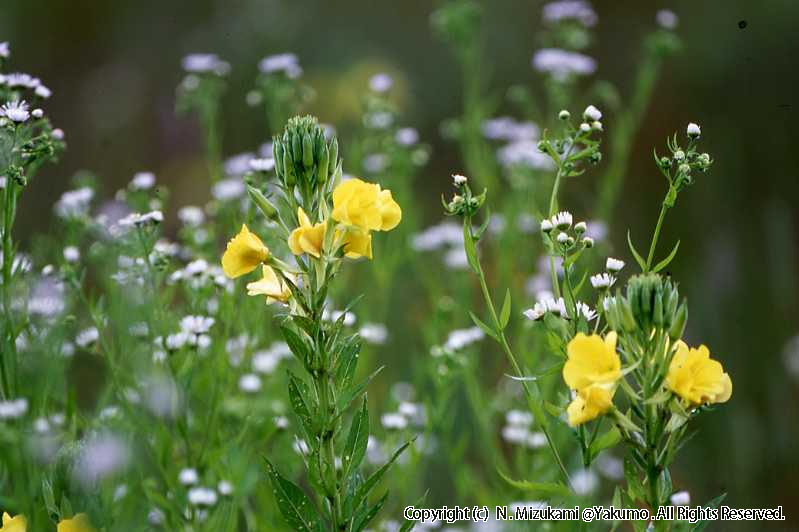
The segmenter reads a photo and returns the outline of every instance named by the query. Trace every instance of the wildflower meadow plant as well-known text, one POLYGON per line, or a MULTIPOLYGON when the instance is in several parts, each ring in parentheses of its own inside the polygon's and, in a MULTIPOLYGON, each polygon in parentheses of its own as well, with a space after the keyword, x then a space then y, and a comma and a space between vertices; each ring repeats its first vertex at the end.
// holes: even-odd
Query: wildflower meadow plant
POLYGON ((277 222, 284 235, 288 249, 296 258, 296 268, 279 259, 244 224, 238 235, 231 239, 222 258, 224 273, 232 279, 262 268, 262 279, 247 284, 248 296, 265 296, 267 303, 282 303, 288 306, 280 327, 283 337, 304 370, 304 376, 288 374, 288 400, 302 427, 297 436, 308 445, 304 452, 308 478, 320 500, 313 501, 295 484, 281 475, 277 467, 267 459, 267 469, 279 507, 289 525, 298 530, 363 530, 384 504, 387 494, 371 504, 368 497, 388 468, 409 443, 399 448, 384 466, 365 479, 359 471, 369 442, 369 413, 365 396, 366 387, 378 370, 362 381, 356 383, 355 378, 361 342, 357 334, 347 334, 344 328, 347 309, 332 323, 323 320, 328 292, 339 270, 349 259, 372 258, 372 232, 393 230, 400 222, 403 213, 389 191, 356 178, 342 180, 342 161, 335 136, 329 143, 314 117, 295 117, 290 120, 283 135, 274 138, 273 150, 280 191, 279 203, 287 210, 286 222, 276 206, 257 188, 249 186, 250 196, 265 217, 277 222), (345 439, 343 429, 346 413, 353 405, 357 406, 345 439))

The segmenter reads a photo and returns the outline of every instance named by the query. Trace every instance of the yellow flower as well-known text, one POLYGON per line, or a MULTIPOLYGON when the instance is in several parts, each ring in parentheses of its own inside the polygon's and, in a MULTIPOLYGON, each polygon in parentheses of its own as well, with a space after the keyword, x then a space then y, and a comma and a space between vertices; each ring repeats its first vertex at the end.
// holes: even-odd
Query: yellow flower
POLYGON ((222 265, 225 275, 233 279, 253 271, 262 263, 267 261, 269 257, 269 250, 257 236, 249 231, 246 225, 242 225, 241 231, 233 238, 228 242, 226 250, 222 258, 222 265))
POLYGON ((305 212, 301 207, 297 209, 300 226, 291 232, 288 242, 289 246, 293 254, 298 255, 306 253, 318 258, 321 253, 324 241, 326 230, 326 222, 323 221, 313 225, 305 212))
POLYGON ((82 513, 78 513, 73 518, 62 520, 57 526, 57 532, 96 532, 96 529, 91 524, 86 514, 82 513))
POLYGON ((707 347, 702 345, 697 348, 689 348, 684 342, 680 341, 676 343, 676 351, 671 361, 666 380, 668 388, 681 397, 696 405, 704 403, 723 403, 730 399, 732 392, 732 383, 730 377, 724 371, 721 363, 710 358, 710 353, 707 347))
POLYGON ((593 333, 590 337, 580 332, 570 341, 567 347, 568 358, 563 368, 563 379, 570 388, 578 391, 592 385, 601 385, 607 388, 612 386, 621 376, 621 366, 620 359, 616 351, 616 344, 617 336, 615 332, 609 332, 604 339, 593 333))
POLYGON ((390 190, 382 190, 379 184, 368 183, 358 179, 349 179, 338 185, 333 193, 333 219, 344 224, 356 226, 365 231, 379 230, 386 231, 390 230, 397 226, 401 219, 401 209, 392 196, 390 190))
POLYGON ((579 425, 592 420, 606 413, 611 408, 614 390, 598 385, 593 385, 578 390, 577 394, 570 404, 567 409, 568 421, 570 426, 575 427, 579 425))
MULTIPOLYGON (((247 284, 248 295, 252 296, 261 295, 265 295, 268 304, 276 302, 285 302, 289 300, 291 296, 291 290, 288 284, 278 277, 274 270, 269 266, 264 265, 262 271, 263 275, 261 280, 247 284)), ((286 274, 290 280, 294 281, 291 275, 286 274)))
POLYGON ((337 237, 342 239, 341 242, 344 247, 345 255, 349 258, 357 259, 355 258, 366 257, 372 260, 372 247, 371 242, 372 238, 370 233, 354 227, 345 228, 343 232, 337 232, 337 237))
POLYGON ((0 532, 26 532, 27 528, 27 521, 25 517, 21 515, 18 515, 12 518, 8 513, 4 512, 2 518, 2 526, 0 526, 0 532))

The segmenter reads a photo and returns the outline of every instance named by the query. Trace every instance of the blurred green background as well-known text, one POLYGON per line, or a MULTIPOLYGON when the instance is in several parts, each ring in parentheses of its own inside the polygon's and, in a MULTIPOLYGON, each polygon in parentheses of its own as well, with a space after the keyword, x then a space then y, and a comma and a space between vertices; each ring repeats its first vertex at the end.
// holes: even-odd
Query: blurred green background
MULTIPOLYGON (((789 517, 799 511, 799 496, 793 486, 799 472, 799 346, 785 347, 799 331, 799 160, 794 145, 799 119, 796 101, 799 1, 779 0, 757 3, 746 0, 685 1, 668 3, 615 0, 593 3, 600 17, 591 53, 599 62, 598 76, 628 88, 643 36, 654 27, 655 10, 667 7, 679 14, 683 51, 667 62, 644 122, 625 181, 623 199, 610 228, 619 255, 630 260, 622 244, 627 226, 642 240, 654 225, 665 185, 652 163, 651 146, 662 148, 665 137, 692 120, 702 125, 704 147, 717 161, 709 174, 701 176, 670 214, 662 242, 682 240, 681 253, 671 266, 691 304, 688 340, 708 344, 733 378, 735 387, 732 403, 699 420, 700 436, 688 445, 674 472, 675 484, 690 483, 695 504, 728 489, 728 505, 745 507, 785 505, 789 517)), ((125 185, 136 170, 152 170, 173 193, 172 206, 204 202, 208 197, 200 134, 194 121, 174 115, 175 87, 181 79, 180 58, 190 52, 215 52, 234 66, 225 100, 225 154, 250 150, 270 137, 260 113, 253 113, 244 101, 263 56, 286 51, 298 54, 308 83, 319 92, 311 111, 343 130, 359 119, 359 100, 371 75, 384 70, 394 75, 404 122, 419 129, 422 139, 433 146, 433 159, 417 182, 420 201, 428 205, 426 223, 439 220, 438 194, 449 189, 449 175, 463 167, 454 143, 440 139, 439 124, 460 111, 460 74, 448 48, 431 34, 428 18, 436 3, 416 0, 389 2, 370 0, 347 1, 207 0, 72 2, 61 0, 4 0, 0 6, 0 39, 12 42, 12 67, 35 74, 54 91, 46 111, 67 134, 68 149, 60 164, 43 169, 23 198, 18 227, 23 242, 52 224, 51 205, 68 186, 68 178, 81 167, 97 172, 106 195, 125 185)), ((496 0, 486 3, 487 84, 501 94, 511 83, 535 84, 530 62, 540 21, 541 2, 496 0)), ((612 114, 603 119, 606 129, 614 128, 612 114)))

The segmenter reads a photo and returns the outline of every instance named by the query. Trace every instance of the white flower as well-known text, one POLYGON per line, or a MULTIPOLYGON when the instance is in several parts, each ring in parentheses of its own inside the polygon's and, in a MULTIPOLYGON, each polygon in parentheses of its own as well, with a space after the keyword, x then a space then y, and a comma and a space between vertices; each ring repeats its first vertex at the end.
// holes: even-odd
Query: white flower
POLYGON ((253 393, 258 392, 261 388, 262 384, 261 380, 259 376, 254 374, 245 374, 240 377, 239 382, 239 388, 243 391, 249 393, 253 393))
POLYGON ((572 214, 566 211, 561 211, 553 216, 551 219, 551 224, 561 230, 565 230, 571 226, 573 222, 573 218, 572 214))
POLYGON ((695 123, 689 123, 687 127, 687 134, 689 138, 695 139, 699 138, 701 134, 701 129, 699 125, 695 123))
POLYGON ((0 116, 4 116, 11 121, 18 123, 24 123, 30 118, 30 114, 28 105, 25 101, 13 100, 0 107, 0 116))
POLYGON ((399 413, 389 413, 381 415, 381 422, 384 428, 388 429, 392 429, 399 430, 406 428, 408 424, 406 417, 399 413))
POLYGON ((571 116, 569 111, 565 109, 564 109, 559 112, 558 117, 561 120, 568 120, 571 116))
POLYGON ((10 46, 8 42, 0 42, 0 57, 5 58, 11 57, 10 56, 10 46))
POLYGON ((93 344, 98 341, 99 337, 99 330, 95 327, 91 327, 84 330, 77 335, 75 339, 75 343, 81 348, 85 348, 93 344))
POLYGON ((182 60, 182 66, 185 71, 195 73, 212 73, 223 76, 230 72, 230 64, 220 59, 216 54, 204 53, 186 55, 182 60))
POLYGON ((13 399, 15 400, 0 401, 0 419, 15 419, 21 417, 27 413, 28 409, 28 400, 24 398, 13 399))
POLYGON ((675 492, 670 498, 671 505, 678 506, 684 506, 690 504, 690 492, 682 490, 684 491, 675 492))
POLYGON ((578 301, 576 304, 576 310, 578 315, 581 314, 584 316, 587 321, 590 321, 597 317, 597 312, 589 306, 583 302, 578 301))
POLYGON ((374 323, 364 323, 358 333, 361 338, 368 343, 380 345, 385 343, 388 337, 388 331, 385 325, 374 323))
POLYGON ((581 234, 587 231, 587 226, 586 222, 582 221, 574 225, 574 229, 577 233, 581 234))
POLYGON ((262 172, 266 172, 270 171, 274 168, 275 162, 273 158, 254 158, 249 161, 249 166, 253 171, 262 172))
POLYGON ((547 219, 541 221, 540 226, 542 232, 546 233, 550 232, 553 228, 553 225, 551 221, 547 219))
POLYGON ((216 491, 210 488, 202 487, 194 487, 189 490, 188 495, 188 499, 191 504, 197 506, 213 506, 217 501, 217 495, 216 491))
POLYGON ((157 210, 142 214, 135 212, 128 215, 118 221, 117 226, 122 229, 133 227, 141 227, 147 225, 155 225, 161 223, 163 220, 163 212, 157 210))
MULTIPOLYGON (((232 200, 242 197, 246 192, 246 187, 242 180, 236 177, 233 178, 225 179, 218 182, 213 186, 212 194, 215 199, 222 201, 232 200)), ((249 160, 248 158, 247 164, 249 164, 249 160)))
POLYGON ((612 257, 608 257, 606 261, 606 268, 608 271, 617 272, 623 269, 625 265, 625 262, 621 260, 612 257))
POLYGON ((599 121, 594 121, 591 123, 591 127, 593 130, 602 132, 603 130, 603 126, 601 122, 599 121))
POLYGON ((302 75, 303 71, 295 54, 289 53, 283 53, 266 57, 259 62, 259 70, 266 74, 281 72, 291 79, 295 79, 302 75))
POLYGON ((593 246, 595 242, 593 238, 586 236, 582 238, 582 242, 585 247, 588 248, 594 247, 593 246))
POLYGON ((544 5, 542 14, 544 21, 551 23, 557 23, 566 20, 572 19, 589 28, 597 23, 598 17, 588 2, 581 0, 558 0, 544 5))
POLYGON ((452 351, 457 351, 466 347, 484 338, 485 334, 479 327, 474 327, 470 328, 453 330, 449 335, 444 347, 452 351))
POLYGON ((38 107, 31 112, 31 115, 35 118, 42 118, 44 115, 44 111, 38 107))
POLYGON ((369 80, 369 86, 372 91, 380 93, 390 90, 393 85, 393 80, 391 76, 385 73, 379 73, 372 76, 369 80))
POLYGON ((590 132, 591 131, 591 127, 588 123, 584 122, 580 124, 579 128, 581 132, 586 133, 590 132))
POLYGON ((609 288, 615 283, 616 279, 614 276, 608 273, 600 273, 602 274, 597 274, 590 277, 590 281, 592 285, 595 289, 604 288, 609 288))
POLYGON ((661 9, 656 14, 656 21, 659 26, 666 29, 675 29, 679 22, 677 15, 673 11, 666 9, 661 9))
POLYGON ((459 174, 455 174, 453 175, 452 176, 454 185, 456 186, 460 186, 466 183, 468 178, 464 176, 459 174))
POLYGON ((147 190, 153 187, 156 181, 156 177, 154 173, 150 172, 137 172, 133 177, 129 185, 131 189, 136 190, 147 190))
POLYGON ((572 75, 590 75, 596 71, 596 61, 591 57, 578 53, 556 48, 546 48, 537 51, 534 55, 532 61, 533 66, 537 71, 550 73, 557 80, 564 80, 572 75))
POLYGON ((181 319, 180 328, 183 332, 194 334, 202 334, 208 332, 215 322, 215 318, 196 315, 188 315, 181 319))
POLYGON ((677 150, 674 154, 673 156, 675 160, 679 162, 684 160, 685 158, 685 153, 681 150, 677 150))
POLYGON ((547 307, 545 303, 539 301, 535 303, 533 307, 528 309, 523 312, 524 316, 533 321, 537 320, 543 317, 547 311, 547 307))
POLYGON ((602 114, 600 110, 593 105, 588 105, 583 113, 583 118, 588 121, 598 121, 602 118, 602 114))
POLYGON ((204 221, 205 217, 203 210, 196 206, 185 206, 178 210, 178 218, 184 225, 194 227, 201 225, 204 221))
POLYGON ((570 238, 568 234, 564 232, 562 232, 558 234, 556 238, 558 242, 562 244, 566 243, 569 239, 570 238))
POLYGON ((233 486, 228 480, 222 480, 218 483, 217 488, 220 495, 227 496, 233 494, 233 486))
POLYGON ((198 474, 196 470, 192 468, 185 468, 180 471, 178 478, 180 483, 184 485, 192 485, 197 483, 199 479, 198 474))
POLYGON ((39 97, 44 99, 48 99, 52 95, 52 91, 44 85, 40 84, 35 87, 34 91, 35 95, 39 97))
POLYGON ((63 253, 64 259, 68 262, 73 263, 77 262, 80 258, 80 253, 77 247, 73 246, 68 246, 64 248, 63 253))
POLYGON ((530 426, 533 421, 533 417, 531 412, 525 411, 515 410, 511 410, 506 413, 506 421, 509 425, 522 426, 530 426))
POLYGON ((565 301, 562 296, 556 300, 552 298, 545 300, 545 302, 548 311, 561 316, 562 317, 566 317, 567 313, 565 305, 565 301))
POLYGON ((405 127, 397 130, 395 135, 395 139, 397 143, 403 146, 411 146, 416 144, 419 140, 419 135, 418 131, 414 128, 409 127, 405 127))

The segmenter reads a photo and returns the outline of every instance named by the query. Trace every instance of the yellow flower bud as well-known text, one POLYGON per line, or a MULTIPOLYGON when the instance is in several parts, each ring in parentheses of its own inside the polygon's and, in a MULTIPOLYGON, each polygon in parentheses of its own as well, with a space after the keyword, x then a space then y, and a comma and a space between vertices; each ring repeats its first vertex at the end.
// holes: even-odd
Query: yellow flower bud
POLYGON ((356 227, 351 227, 338 231, 336 235, 344 247, 345 255, 349 258, 356 259, 362 257, 366 257, 372 260, 372 255, 371 234, 367 231, 360 230, 356 227))
MULTIPOLYGON (((247 284, 248 295, 253 296, 262 295, 266 296, 267 304, 278 302, 286 302, 290 299, 292 294, 290 286, 277 275, 272 267, 264 265, 262 271, 262 279, 258 281, 247 284)), ((294 283, 294 278, 290 274, 285 275, 294 283)))
POLYGON ((4 512, 2 518, 2 526, 0 526, 0 532, 26 532, 27 528, 27 521, 25 517, 21 515, 18 515, 12 518, 8 513, 4 512))
POLYGON ((298 210, 299 227, 293 230, 288 239, 288 244, 293 254, 298 255, 306 253, 319 259, 323 247, 327 223, 323 221, 313 225, 301 206, 298 210))
POLYGON ((82 513, 78 513, 73 518, 62 520, 57 526, 57 532, 96 532, 96 529, 91 524, 86 514, 82 513))
POLYGON ((242 225, 241 231, 233 238, 228 242, 226 250, 222 258, 222 264, 223 270, 226 276, 233 279, 251 272, 257 268, 260 264, 267 261, 270 255, 269 250, 257 236, 249 231, 246 225, 242 225))
POLYGON ((670 364, 666 380, 667 387, 681 397, 694 405, 706 403, 723 403, 730 399, 732 392, 732 383, 728 374, 724 371, 721 363, 710 358, 710 353, 707 347, 702 345, 697 348, 689 348, 683 341, 678 341, 675 346, 675 353, 670 364))

